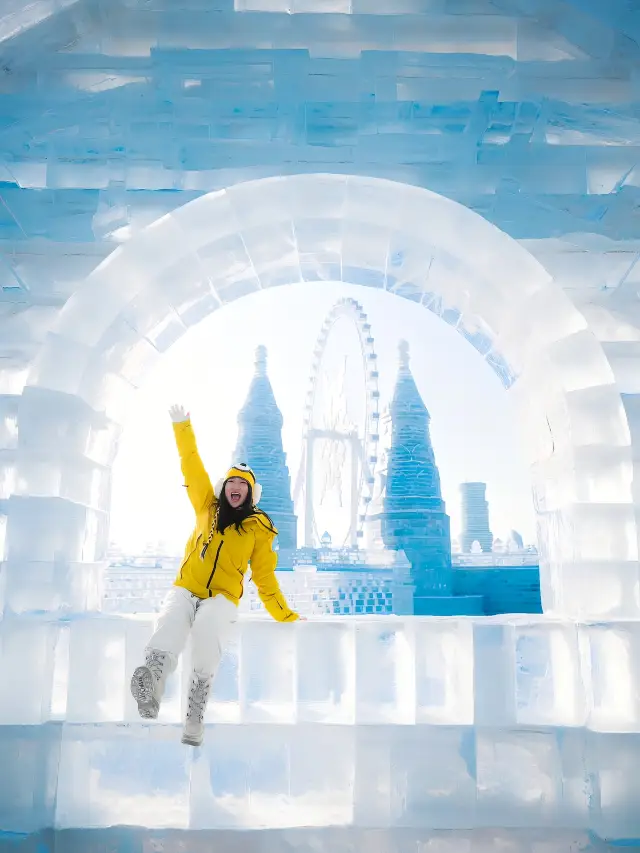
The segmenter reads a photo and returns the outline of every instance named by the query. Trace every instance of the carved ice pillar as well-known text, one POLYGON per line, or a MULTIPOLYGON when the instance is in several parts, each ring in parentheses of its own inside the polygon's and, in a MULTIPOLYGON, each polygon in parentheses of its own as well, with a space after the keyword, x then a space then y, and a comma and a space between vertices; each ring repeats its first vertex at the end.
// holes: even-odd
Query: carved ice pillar
POLYGON ((12 452, 14 489, 5 504, 8 519, 5 548, 4 583, 4 616, 29 612, 59 612, 72 613, 100 610, 102 594, 102 574, 106 559, 111 488, 111 459, 116 427, 76 396, 38 387, 26 387, 20 400, 17 443, 12 452))

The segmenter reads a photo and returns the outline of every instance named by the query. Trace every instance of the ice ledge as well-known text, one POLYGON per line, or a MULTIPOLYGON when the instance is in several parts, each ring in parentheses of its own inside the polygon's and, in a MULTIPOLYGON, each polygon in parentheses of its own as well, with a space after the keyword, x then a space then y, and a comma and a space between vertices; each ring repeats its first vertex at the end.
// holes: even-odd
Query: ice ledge
MULTIPOLYGON (((565 853, 569 850, 609 850, 596 838, 608 838, 632 847, 640 836, 640 713, 640 623, 578 624, 540 617, 447 618, 336 618, 283 626, 261 618, 240 619, 238 640, 225 658, 208 711, 205 744, 199 751, 183 748, 178 738, 188 661, 169 685, 159 722, 142 724, 128 692, 128 677, 150 634, 152 618, 93 617, 62 622, 35 616, 0 622, 0 673, 6 689, 0 693, 0 763, 12 768, 11 778, 0 780, 0 829, 17 833, 56 828, 131 826, 187 830, 243 830, 242 850, 287 850, 290 829, 300 828, 300 844, 328 843, 335 831, 336 844, 364 843, 367 826, 387 851, 405 852, 399 833, 431 841, 434 850, 489 853, 505 837, 517 853, 565 853), (271 848, 257 834, 244 843, 244 831, 271 828, 271 848)), ((159 850, 178 851, 184 834, 160 843, 159 850)), ((73 836, 85 853, 95 841, 78 833, 73 836)), ((68 842, 55 834, 56 853, 68 842)), ((152 834, 130 832, 141 842, 152 834)))
MULTIPOLYGON (((621 848, 600 840, 590 833, 571 830, 518 830, 491 828, 477 830, 427 831, 413 828, 373 829, 335 827, 244 831, 240 837, 236 830, 155 830, 126 827, 112 827, 104 830, 77 829, 69 830, 48 830, 33 836, 0 835, 0 851, 16 853, 103 853, 107 849, 113 853, 130 853, 134 851, 155 851, 159 853, 210 853, 215 850, 236 853, 280 853, 319 851, 342 853, 365 851, 391 853, 426 850, 430 853, 495 853, 500 850, 515 853, 615 853, 621 848)), ((640 847, 640 839, 623 848, 633 852, 640 847)))
POLYGON ((549 852, 543 842, 572 833, 574 838, 593 836, 627 843, 640 837, 638 762, 640 758, 640 740, 637 736, 590 733, 583 730, 509 731, 463 727, 274 725, 208 726, 204 746, 196 750, 181 746, 177 726, 133 724, 100 726, 56 724, 0 728, 0 754, 13 770, 11 778, 0 780, 0 828, 14 832, 34 832, 48 826, 64 829, 124 826, 190 830, 276 830, 330 827, 386 829, 389 837, 400 829, 455 831, 462 838, 503 826, 506 835, 535 828, 538 845, 513 849, 549 852))
MULTIPOLYGON (((538 616, 496 617, 374 617, 316 618, 304 623, 278 624, 258 616, 240 619, 237 640, 226 655, 214 687, 207 718, 208 723, 245 724, 403 725, 582 728, 609 733, 640 733, 640 622, 576 623, 538 616)), ((0 692, 0 725, 35 725, 54 720, 82 723, 137 722, 137 710, 128 690, 129 675, 141 659, 153 625, 153 617, 100 616, 69 620, 32 616, 0 621, 0 672, 13 689, 0 692)), ((183 716, 184 683, 189 671, 188 648, 180 669, 170 681, 159 723, 178 723, 183 716)))

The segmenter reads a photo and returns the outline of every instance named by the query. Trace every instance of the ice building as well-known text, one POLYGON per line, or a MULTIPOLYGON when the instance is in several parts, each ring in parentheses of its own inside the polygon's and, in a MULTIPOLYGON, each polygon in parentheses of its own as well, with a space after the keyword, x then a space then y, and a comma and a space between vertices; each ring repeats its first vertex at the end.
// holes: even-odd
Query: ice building
POLYGON ((460 485, 460 489, 462 509, 462 530, 460 538, 460 546, 464 553, 469 553, 476 542, 483 552, 490 552, 493 544, 493 536, 490 529, 489 516, 489 507, 486 497, 486 483, 464 483, 460 485))
POLYGON ((267 374, 267 350, 263 345, 256 349, 255 370, 246 401, 238 414, 238 437, 233 459, 247 462, 254 471, 263 488, 264 498, 260 505, 272 518, 279 532, 278 545, 281 552, 280 565, 291 560, 291 553, 297 548, 297 518, 294 513, 290 477, 282 442, 283 418, 276 402, 272 387, 267 374))
POLYGON ((509 536, 508 545, 512 550, 524 550, 524 544, 522 536, 516 529, 512 529, 509 536))
MULTIPOLYGON (((433 597, 440 599, 451 598, 452 578, 450 524, 441 492, 439 474, 429 432, 430 415, 421 397, 410 369, 408 344, 404 341, 400 345, 400 354, 398 375, 389 412, 391 419, 391 441, 385 474, 385 493, 379 520, 384 544, 387 548, 403 551, 411 565, 410 578, 412 605, 411 612, 421 615, 433 613, 433 597)), ((439 606, 434 612, 443 613, 439 606)))
POLYGON ((4 0, 0 7, 0 538, 2 542, 0 696, 0 845, 9 851, 185 850, 407 850, 540 853, 634 849, 640 844, 640 689, 639 461, 640 427, 639 197, 637 83, 639 23, 635 6, 626 2, 483 0, 62 0, 4 0), (261 288, 330 279, 380 288, 436 313, 468 339, 517 404, 536 497, 543 617, 311 620, 292 629, 248 618, 216 684, 205 748, 187 755, 177 741, 180 697, 175 680, 158 725, 141 725, 126 692, 126 675, 149 633, 147 623, 100 614, 100 586, 108 536, 111 467, 126 406, 150 365, 203 316, 261 288))

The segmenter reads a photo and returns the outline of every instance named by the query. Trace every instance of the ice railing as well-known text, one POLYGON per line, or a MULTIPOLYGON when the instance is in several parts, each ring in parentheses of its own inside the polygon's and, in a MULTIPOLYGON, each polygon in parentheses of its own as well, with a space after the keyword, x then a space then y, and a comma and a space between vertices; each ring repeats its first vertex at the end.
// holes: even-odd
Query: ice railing
MULTIPOLYGON (((541 618, 338 618, 283 625, 252 616, 240 619, 238 641, 225 657, 208 710, 205 745, 195 752, 180 745, 179 730, 188 660, 169 683, 159 722, 141 722, 128 691, 128 679, 150 634, 152 618, 94 617, 61 623, 24 617, 1 623, 0 760, 12 769, 11 779, 0 779, 0 824, 6 832, 33 832, 40 828, 131 826, 180 829, 277 829, 339 826, 463 830, 486 827, 532 831, 546 850, 588 849, 558 839, 568 828, 585 836, 622 840, 627 845, 640 839, 640 736, 640 625, 634 623, 572 624, 541 618)), ((535 842, 516 849, 541 851, 535 842)))
MULTIPOLYGON (((597 732, 640 733, 640 622, 577 624, 537 616, 491 617, 325 617, 298 624, 279 624, 260 616, 243 616, 239 622, 237 639, 226 654, 214 686, 207 719, 209 723, 336 724, 522 727, 584 727, 597 732)), ((0 725, 35 725, 56 719, 76 723, 140 722, 128 689, 128 676, 141 659, 154 622, 153 615, 142 617, 92 617, 58 621, 26 616, 0 623, 0 672, 5 689, 0 692, 0 725)), ((182 687, 189 670, 188 646, 182 664, 169 682, 159 722, 176 723, 182 718, 182 687)))

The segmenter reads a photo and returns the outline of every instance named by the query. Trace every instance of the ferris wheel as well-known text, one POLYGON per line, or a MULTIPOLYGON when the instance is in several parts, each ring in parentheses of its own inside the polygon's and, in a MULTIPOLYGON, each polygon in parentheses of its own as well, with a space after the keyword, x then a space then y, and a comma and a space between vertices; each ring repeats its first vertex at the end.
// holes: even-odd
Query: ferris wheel
POLYGON ((370 323, 361 305, 355 299, 345 298, 336 303, 325 319, 315 345, 305 407, 301 461, 294 490, 297 513, 304 512, 305 547, 315 547, 322 542, 325 531, 329 532, 333 545, 357 548, 374 489, 379 437, 379 401, 377 356, 370 323))

